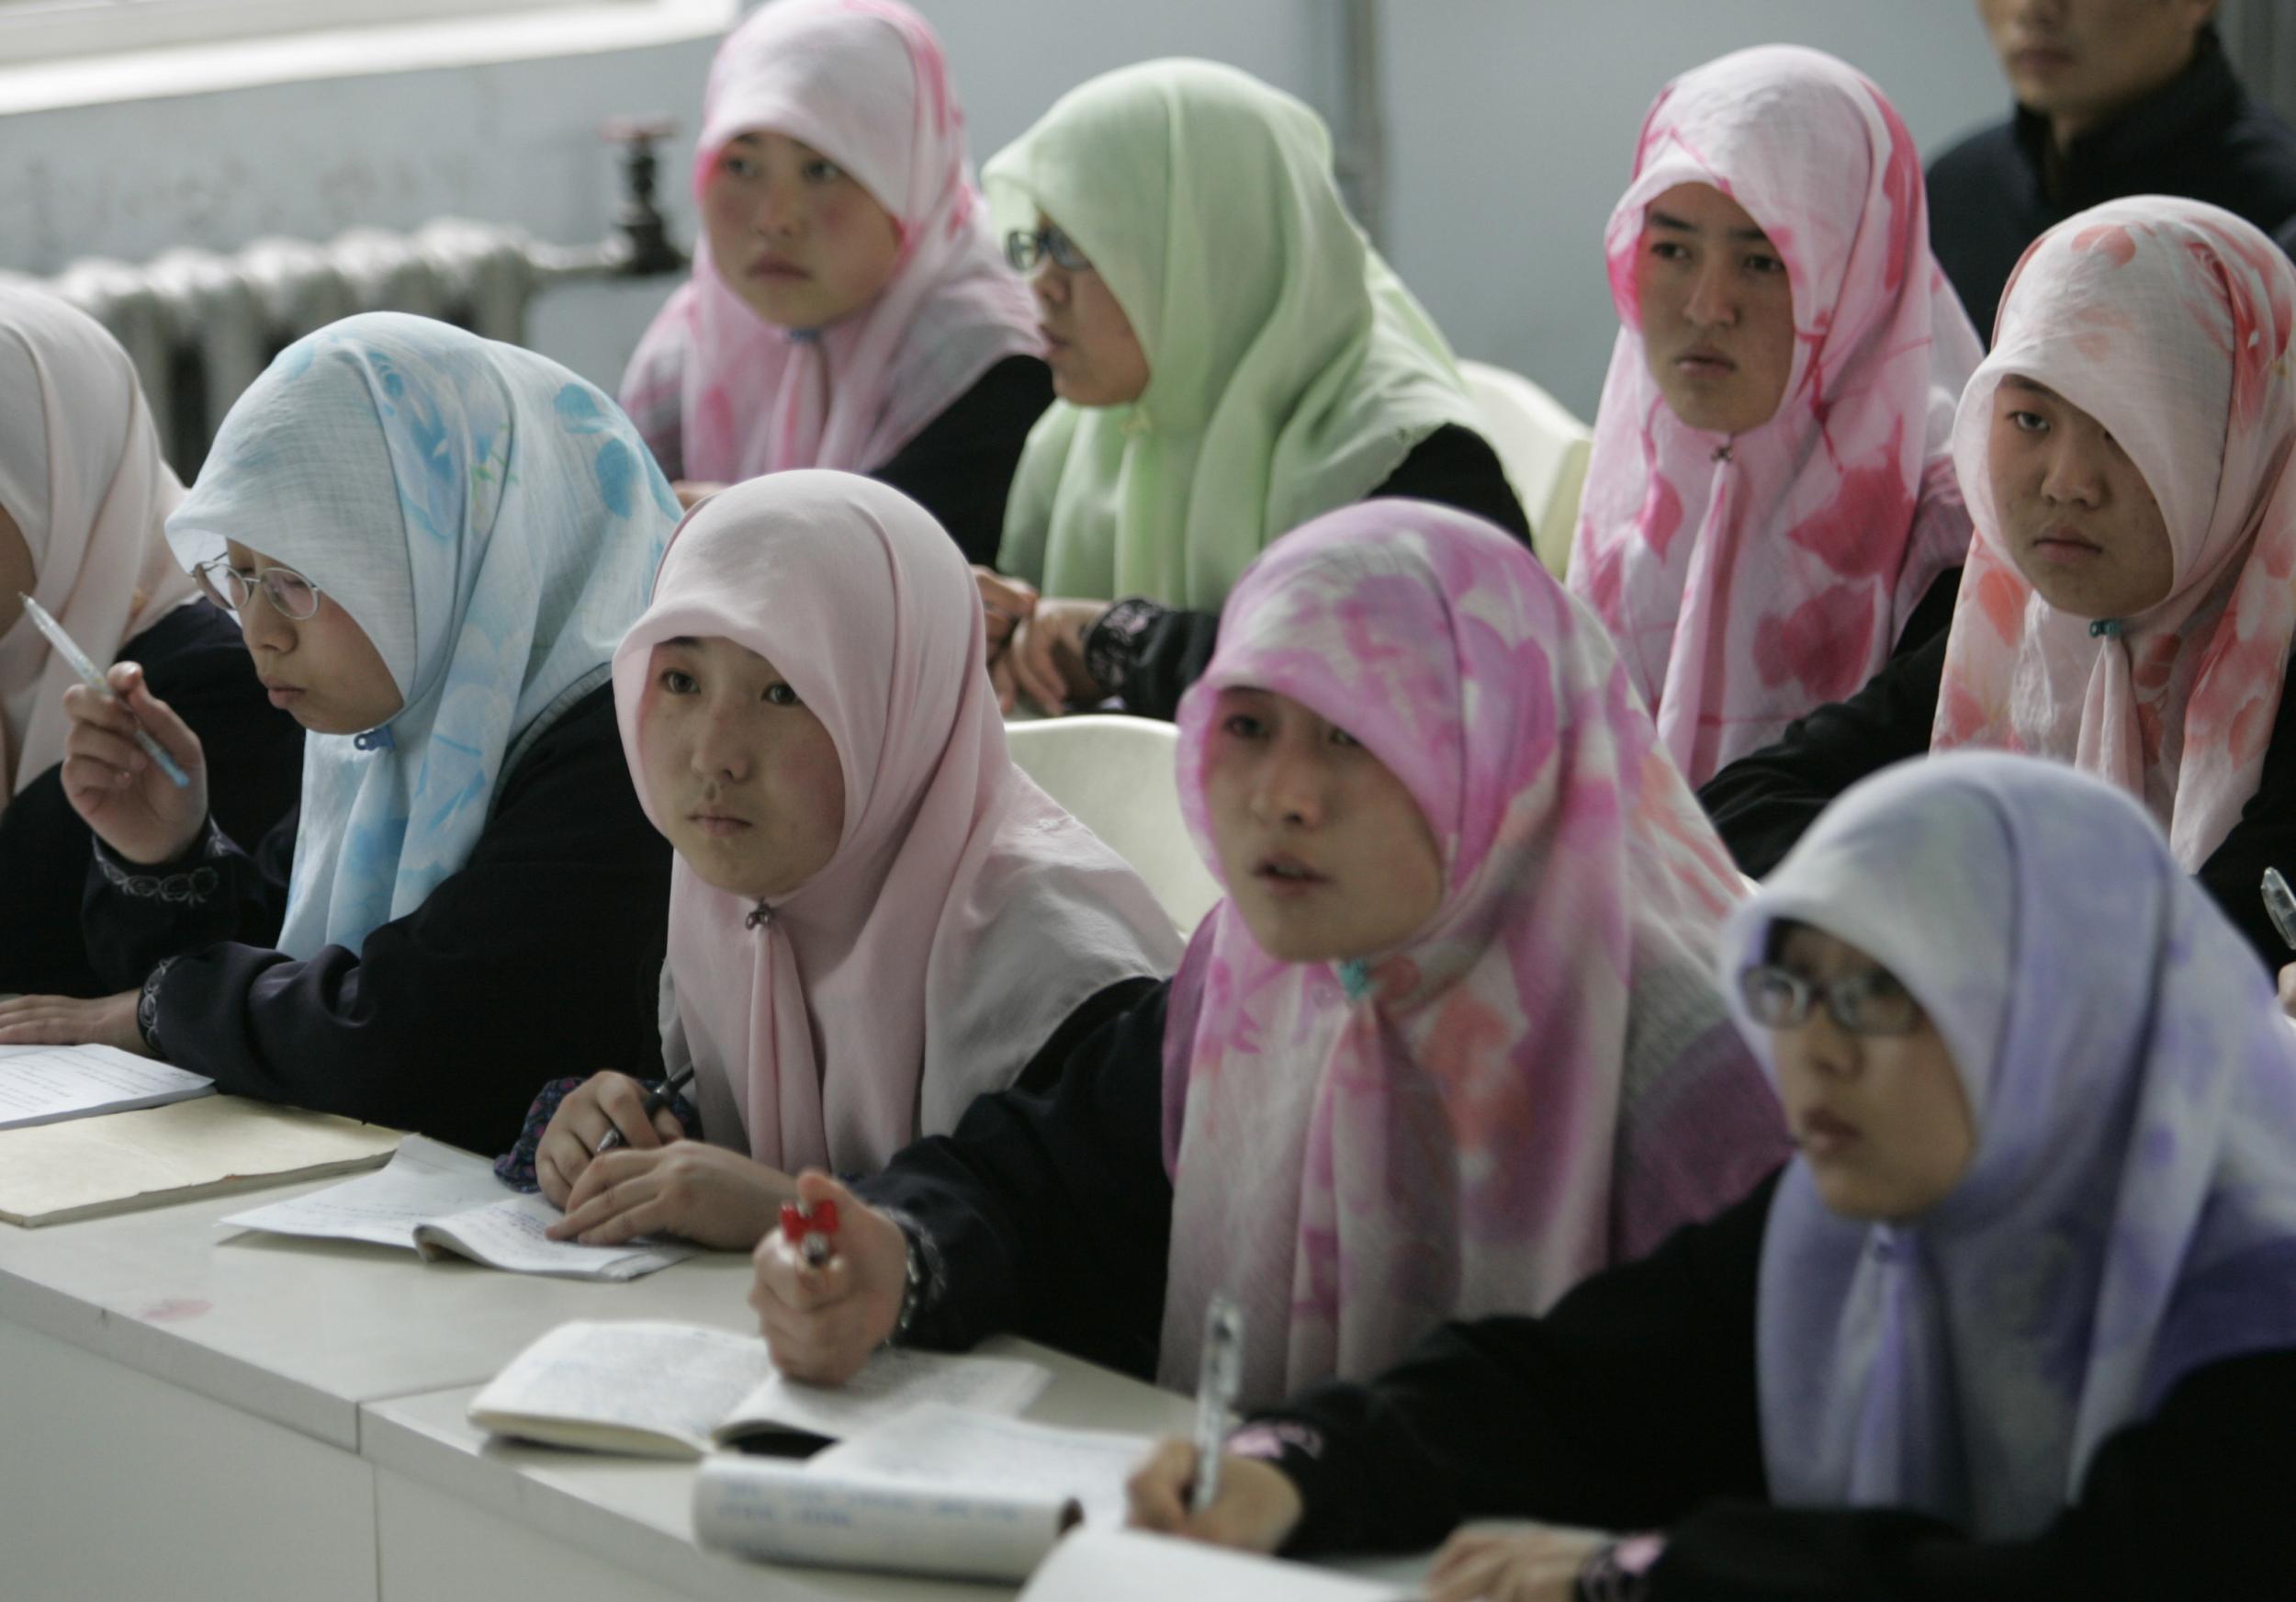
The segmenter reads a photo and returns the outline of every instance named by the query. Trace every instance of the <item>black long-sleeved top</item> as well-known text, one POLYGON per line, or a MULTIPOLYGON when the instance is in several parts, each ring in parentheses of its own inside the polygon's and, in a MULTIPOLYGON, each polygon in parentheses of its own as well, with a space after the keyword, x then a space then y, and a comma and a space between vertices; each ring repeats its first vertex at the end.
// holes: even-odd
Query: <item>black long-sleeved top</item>
POLYGON ((1039 356, 1011 355, 999 361, 894 456, 868 474, 903 491, 932 513, 974 564, 993 566, 1001 541, 1007 494, 1028 434, 1054 397, 1049 367, 1039 356))
MULTIPOLYGON (((302 730, 287 714, 270 707, 233 619, 203 600, 171 610, 124 644, 117 656, 141 665, 149 690, 181 716, 198 738, 208 763, 212 816, 238 838, 260 838, 294 807, 300 789, 302 730)), ((81 930, 82 897, 90 850, 90 832, 63 794, 60 764, 35 779, 0 812, 0 992, 95 997, 105 992, 81 930)))
POLYGON ((1769 1505, 1761 1435, 1756 1327, 1758 1275, 1774 1177, 1710 1224, 1684 1226, 1647 1259, 1603 1272, 1572 1291, 1543 1318, 1503 1316, 1442 1326, 1375 1382, 1325 1384, 1255 1416, 1280 1442, 1279 1465, 1301 1490, 1307 1511, 1290 1543, 1295 1551, 1427 1548, 1468 1518, 1514 1516, 1619 1531, 1666 1530, 1666 1551, 1649 1574, 1651 1602, 1850 1602, 1853 1599, 2206 1598, 2217 1602, 2296 1596, 2296 1526, 2286 1502, 2296 1483, 2296 1351, 2274 1351, 2214 1362, 2184 1377, 2151 1417, 2109 1437, 2087 1468, 2077 1502, 2032 1539, 1979 1543, 1947 1523, 1899 1509, 1784 1509, 1769 1505))
POLYGON ((1136 1375, 1153 1376, 1161 1329, 1173 1194, 1162 1153, 1162 1060, 1169 981, 1139 979, 1102 990, 1048 1043, 1014 1089, 977 1099, 951 1134, 924 1139, 901 1151, 883 1171, 853 1186, 865 1202, 896 1212, 926 1242, 932 1273, 905 1341, 912 1346, 962 1350, 995 1332, 1014 1332, 1136 1375))
MULTIPOLYGON (((1216 647, 1219 615, 1166 608, 1141 600, 1126 600, 1112 608, 1087 642, 1086 657, 1120 700, 1127 712, 1168 720, 1175 716, 1181 694, 1201 675, 1216 647)), ((1530 525, 1494 451, 1484 438, 1461 425, 1446 424, 1420 442, 1390 477, 1365 498, 1412 498, 1449 506, 1484 518, 1530 545, 1530 525)))
POLYGON ((2221 206, 2271 234, 2296 215, 2296 129, 2245 94, 2212 27, 2202 30, 2193 62, 2181 75, 2110 123, 2075 140, 2060 158, 2045 117, 2021 107, 2009 120, 1969 136, 1933 161, 1928 174, 1932 250, 1982 336, 1989 342, 1999 300, 2013 267, 2030 242, 2065 218, 2108 200, 2141 194, 2178 195, 2221 206))
MULTIPOLYGON (((1773 869, 1828 804, 1853 784, 1889 764, 1926 754, 1934 724, 1949 631, 1941 631, 1921 647, 1896 657, 1863 689, 1845 702, 1824 705, 1788 727, 1776 743, 1742 757, 1710 778, 1697 796, 1741 871, 1760 878, 1773 869)), ((2195 876, 2273 971, 2291 957, 2265 912, 2257 888, 2266 866, 2296 867, 2296 697, 2283 693, 2258 786, 2230 832, 2195 876)))
POLYGON ((146 1034, 169 1061, 216 1079, 219 1089, 411 1128, 482 1153, 508 1148, 537 1088, 566 1072, 658 1063, 657 1002, 666 937, 670 847, 641 812, 620 742, 611 687, 602 685, 542 734, 499 784, 487 825, 467 862, 411 914, 371 931, 357 954, 332 944, 301 961, 273 949, 284 916, 297 822, 290 815, 249 855, 213 828, 185 860, 148 868, 129 867, 99 851, 86 871, 85 921, 92 953, 109 990, 144 988, 146 1034))

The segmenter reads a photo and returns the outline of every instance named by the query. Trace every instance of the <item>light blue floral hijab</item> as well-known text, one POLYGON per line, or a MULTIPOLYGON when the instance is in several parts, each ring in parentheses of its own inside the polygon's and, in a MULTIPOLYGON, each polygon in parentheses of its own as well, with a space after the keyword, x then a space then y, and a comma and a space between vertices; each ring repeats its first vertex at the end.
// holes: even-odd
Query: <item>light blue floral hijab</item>
POLYGON ((190 495, 166 523, 170 543, 186 566, 208 558, 231 538, 306 575, 361 625, 388 666, 405 705, 386 726, 358 735, 308 738, 298 830, 280 950, 305 958, 332 943, 357 951, 373 928, 409 914, 469 858, 490 815, 496 784, 556 717, 608 680, 613 649, 640 611, 680 507, 631 424, 603 393, 547 359, 424 318, 381 312, 343 320, 287 347, 231 411, 190 495))

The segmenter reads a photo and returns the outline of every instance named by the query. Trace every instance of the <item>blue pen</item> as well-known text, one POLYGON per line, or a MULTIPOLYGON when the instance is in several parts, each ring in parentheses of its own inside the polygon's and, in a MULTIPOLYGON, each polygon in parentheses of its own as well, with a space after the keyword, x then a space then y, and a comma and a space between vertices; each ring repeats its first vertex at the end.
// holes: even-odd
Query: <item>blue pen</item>
MULTIPOLYGON (((26 615, 92 692, 117 700, 104 675, 51 615, 28 595, 20 595, 26 615)), ((134 734, 135 741, 178 789, 188 787, 190 781, 186 772, 141 727, 134 734)))

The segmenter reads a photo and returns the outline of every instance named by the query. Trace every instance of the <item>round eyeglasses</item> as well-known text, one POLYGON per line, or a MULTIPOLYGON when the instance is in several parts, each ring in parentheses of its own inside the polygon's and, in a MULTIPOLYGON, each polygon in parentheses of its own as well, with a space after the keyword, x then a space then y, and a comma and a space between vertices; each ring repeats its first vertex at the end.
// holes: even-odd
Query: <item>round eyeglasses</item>
POLYGON ((1757 1021, 1773 1030, 1797 1028, 1807 1021, 1814 1008, 1821 1004, 1834 1021, 1850 1033, 1865 1036, 1900 1036, 1919 1028, 1926 1015, 1919 1003, 1895 976, 1881 969, 1864 969, 1829 982, 1815 981, 1774 965, 1758 965, 1746 968, 1739 976, 1740 992, 1749 1011, 1757 1021))
POLYGON ((258 592, 279 615, 293 621, 307 621, 319 612, 321 593, 318 586, 293 570, 280 566, 266 567, 250 575, 231 566, 228 557, 215 557, 191 570, 201 591, 214 603, 235 615, 243 613, 253 595, 258 592))
POLYGON ((1005 243, 1007 259, 1018 273, 1030 275, 1046 257, 1066 272, 1090 271, 1092 264, 1069 236, 1054 226, 1037 230, 1016 230, 1007 232, 1005 243))

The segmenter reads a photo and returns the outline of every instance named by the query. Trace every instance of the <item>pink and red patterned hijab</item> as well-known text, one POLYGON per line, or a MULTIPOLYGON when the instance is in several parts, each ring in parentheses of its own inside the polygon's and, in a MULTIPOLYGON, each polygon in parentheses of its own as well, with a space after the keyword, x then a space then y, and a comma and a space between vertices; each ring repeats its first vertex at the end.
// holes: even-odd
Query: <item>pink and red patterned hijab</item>
POLYGON ((2178 862, 2196 872, 2223 841, 2258 787, 2296 631, 2296 504, 2290 465, 2296 444, 2296 378, 2290 376, 2291 333, 2296 331, 2296 270, 2267 236, 2234 215, 2196 200, 2143 196, 2099 207, 2062 222, 2030 248, 2005 293, 1994 350, 1968 386, 1954 434, 1955 456, 1977 527, 1947 649, 1932 749, 1994 747, 2065 760, 2139 797, 2167 831, 2178 862), (2100 625, 2049 607, 2020 573, 2004 542, 1987 468, 1988 437, 1998 384, 2012 373, 2043 384, 2102 423, 2127 453, 2158 502, 2175 553, 2171 592, 2146 613, 2100 625))
POLYGON ((1326 1378, 1374 1373, 1441 1319, 1542 1310, 1581 1279, 1741 1196, 1787 1153, 1783 1122, 1713 979, 1718 929, 1744 886, 1657 737, 1604 630, 1513 538, 1470 515, 1422 502, 1378 499, 1318 518, 1276 543, 1246 572, 1228 600, 1215 657, 1179 710, 1181 800, 1200 848, 1218 874, 1204 788, 1220 692, 1243 685, 1286 695, 1347 731, 1401 779, 1424 813, 1442 856, 1446 890, 1435 916, 1404 945, 1364 963, 1290 965, 1264 953, 1230 902, 1201 924, 1174 984, 1165 1034, 1165 1141, 1176 1192, 1161 1370, 1167 1383, 1193 1378, 1206 1297, 1223 1287, 1246 1308, 1245 1395, 1265 1400, 1326 1378))
POLYGON ((711 67, 692 180, 697 198, 728 141, 743 132, 774 131, 811 145, 853 175, 901 226, 902 254, 892 281, 869 305, 824 328, 796 332, 766 322, 721 279, 705 242, 696 248, 693 272, 648 328, 625 374, 619 399, 671 478, 731 481, 798 467, 865 471, 879 468, 1002 358, 1041 352, 1031 296, 1002 257, 966 154, 962 119, 939 40, 920 17, 895 0, 771 0, 726 37, 711 67))
POLYGON ((1607 621, 1669 751, 1694 786, 1818 705, 1853 694, 1885 661, 1933 580, 1963 560, 1970 532, 1946 452, 1955 400, 1983 353, 1975 333, 1931 254, 1919 152, 1891 104, 1869 80, 1833 58, 1804 48, 1768 47, 1732 53, 1682 75, 1662 91, 1644 121, 1633 180, 1611 217, 1604 243, 1620 332, 1603 393, 1569 583, 1607 621), (1634 277, 1647 207, 1662 193, 1683 184, 1706 184, 1738 201, 1765 231, 1789 274, 1797 344, 1784 399, 1769 422, 1733 437, 1689 427, 1669 409, 1647 367, 1634 277))

